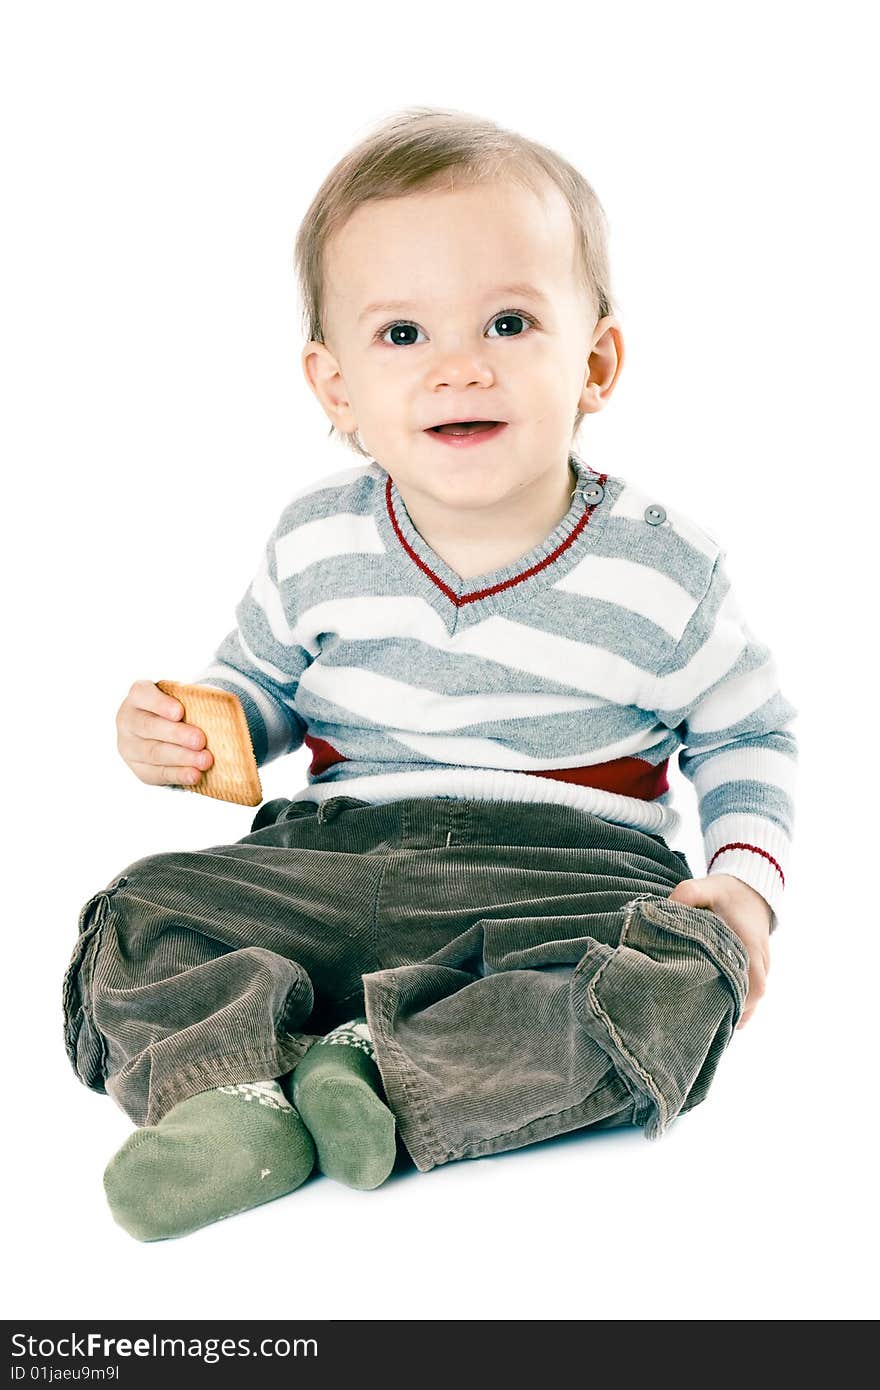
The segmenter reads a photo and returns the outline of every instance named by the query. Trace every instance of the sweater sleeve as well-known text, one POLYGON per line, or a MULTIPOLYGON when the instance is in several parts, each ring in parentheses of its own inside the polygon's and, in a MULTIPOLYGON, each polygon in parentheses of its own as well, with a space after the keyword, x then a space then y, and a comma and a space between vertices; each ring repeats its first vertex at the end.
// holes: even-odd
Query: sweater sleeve
POLYGON ((237 626, 226 635, 211 661, 195 679, 195 683, 230 691, 238 697, 245 712, 257 763, 261 766, 302 746, 308 726, 293 707, 300 676, 316 654, 300 644, 297 634, 297 575, 279 574, 277 545, 295 525, 292 506, 285 511, 268 540, 257 572, 236 609, 237 626))
POLYGON ((797 743, 788 727, 798 712, 781 694, 772 654, 745 624, 720 554, 715 562, 707 588, 658 680, 657 714, 661 721, 676 732, 682 743, 677 765, 696 789, 707 872, 733 875, 755 888, 771 906, 771 932, 775 930, 784 887, 792 835, 797 743))

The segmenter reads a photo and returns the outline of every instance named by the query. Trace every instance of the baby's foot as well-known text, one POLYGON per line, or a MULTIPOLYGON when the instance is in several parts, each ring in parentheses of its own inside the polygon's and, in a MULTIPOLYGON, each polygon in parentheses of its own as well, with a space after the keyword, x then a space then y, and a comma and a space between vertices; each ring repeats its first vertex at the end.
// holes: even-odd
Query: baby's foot
POLYGON ((196 1094, 173 1107, 156 1125, 136 1130, 110 1161, 104 1175, 104 1188, 115 1220, 138 1240, 150 1241, 185 1235, 211 1223, 290 1193, 303 1183, 314 1167, 315 1152, 311 1137, 276 1081, 267 1080, 221 1087, 196 1094))
POLYGON ((354 1188, 365 1190, 376 1188, 388 1177, 396 1158, 395 1117, 383 1101, 381 1077, 373 1057, 373 1047, 365 1018, 338 1027, 313 1046, 290 1076, 288 1085, 295 1104, 315 1142, 319 1169, 326 1175, 354 1188))

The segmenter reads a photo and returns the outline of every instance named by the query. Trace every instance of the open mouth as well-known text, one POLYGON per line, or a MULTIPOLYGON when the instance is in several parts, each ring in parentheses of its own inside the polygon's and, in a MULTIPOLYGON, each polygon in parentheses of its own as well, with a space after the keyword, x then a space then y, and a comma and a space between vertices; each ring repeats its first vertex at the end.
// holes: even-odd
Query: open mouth
POLYGON ((452 422, 428 428, 429 432, 457 436, 465 436, 495 429, 506 422, 482 420, 473 421, 452 422))

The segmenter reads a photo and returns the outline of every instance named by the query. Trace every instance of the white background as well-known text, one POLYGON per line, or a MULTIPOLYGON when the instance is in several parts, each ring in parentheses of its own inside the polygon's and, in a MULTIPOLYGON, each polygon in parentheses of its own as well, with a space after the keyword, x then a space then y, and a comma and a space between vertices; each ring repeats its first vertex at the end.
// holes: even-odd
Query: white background
MULTIPOLYGON (((7 1317, 844 1319, 875 1317, 876 1001, 875 788, 877 449, 876 107, 863 4, 404 4, 64 3, 7 4, 2 25, 2 224, 5 646, 4 1021, 4 1242, 14 1273, 7 1317), (84 1089, 69 1068, 62 1040, 60 990, 82 903, 134 859, 158 850, 206 847, 248 834, 250 811, 142 786, 116 755, 114 713, 134 678, 193 678, 226 633, 282 506, 305 483, 356 461, 327 438, 328 424, 302 378, 292 244, 300 218, 329 167, 380 119, 412 103, 456 108, 489 117, 553 147, 583 170, 605 205, 628 361, 609 409, 585 422, 577 446, 590 464, 627 478, 720 536, 751 628, 773 647, 802 748, 795 852, 765 999, 724 1055, 709 1098, 652 1145, 637 1130, 573 1138, 395 1179, 371 1194, 316 1179, 291 1196, 177 1241, 140 1245, 113 1223, 102 1192, 102 1168, 133 1127, 111 1100, 84 1089)), ((306 749, 263 770, 267 799, 306 784, 306 749)), ((693 792, 675 775, 686 828, 677 843, 703 873, 693 792)))

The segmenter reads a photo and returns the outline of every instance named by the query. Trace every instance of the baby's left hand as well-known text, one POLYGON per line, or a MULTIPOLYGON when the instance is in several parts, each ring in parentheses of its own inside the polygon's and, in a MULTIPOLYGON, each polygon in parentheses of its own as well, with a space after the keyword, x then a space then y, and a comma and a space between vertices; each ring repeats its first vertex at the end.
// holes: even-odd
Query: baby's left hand
POLYGON ((715 874, 704 878, 684 880, 669 894, 669 899, 695 907, 707 908, 716 913, 741 940, 749 956, 749 988, 745 1007, 736 1028, 745 1027, 766 989, 766 979, 770 965, 769 942, 771 911, 765 899, 751 886, 731 875, 715 874))

